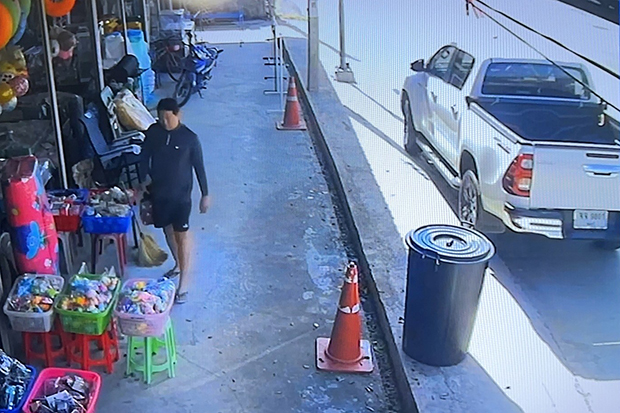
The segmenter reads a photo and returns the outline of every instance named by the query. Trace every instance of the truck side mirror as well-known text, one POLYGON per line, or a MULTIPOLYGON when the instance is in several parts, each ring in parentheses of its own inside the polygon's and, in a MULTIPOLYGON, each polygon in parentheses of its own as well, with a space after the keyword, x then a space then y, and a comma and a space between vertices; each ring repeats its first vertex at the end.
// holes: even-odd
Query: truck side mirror
POLYGON ((425 70, 424 60, 422 59, 420 59, 412 63, 411 64, 411 70, 415 72, 424 72, 425 70))

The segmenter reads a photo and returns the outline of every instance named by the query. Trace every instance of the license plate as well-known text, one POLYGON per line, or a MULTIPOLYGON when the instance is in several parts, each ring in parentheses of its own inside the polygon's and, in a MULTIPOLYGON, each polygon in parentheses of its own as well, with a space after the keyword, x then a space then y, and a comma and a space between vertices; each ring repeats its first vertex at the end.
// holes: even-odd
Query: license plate
POLYGON ((606 230, 608 227, 608 211, 598 211, 576 210, 574 212, 573 229, 579 229, 606 230))

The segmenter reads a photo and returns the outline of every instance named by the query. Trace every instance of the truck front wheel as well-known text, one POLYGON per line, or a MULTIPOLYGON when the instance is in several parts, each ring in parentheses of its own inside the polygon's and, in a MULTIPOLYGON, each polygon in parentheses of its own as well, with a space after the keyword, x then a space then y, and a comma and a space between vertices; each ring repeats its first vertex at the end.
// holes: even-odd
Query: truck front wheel
POLYGON ((419 147, 416 142, 419 132, 415 128, 411 111, 410 102, 408 96, 405 95, 403 102, 402 109, 404 117, 404 140, 403 145, 406 152, 413 155, 419 151, 419 147))
POLYGON ((482 210, 480 199, 480 189, 477 176, 473 171, 467 170, 462 176, 461 184, 459 188, 458 205, 458 217, 463 226, 474 228, 478 228, 479 220, 482 210))

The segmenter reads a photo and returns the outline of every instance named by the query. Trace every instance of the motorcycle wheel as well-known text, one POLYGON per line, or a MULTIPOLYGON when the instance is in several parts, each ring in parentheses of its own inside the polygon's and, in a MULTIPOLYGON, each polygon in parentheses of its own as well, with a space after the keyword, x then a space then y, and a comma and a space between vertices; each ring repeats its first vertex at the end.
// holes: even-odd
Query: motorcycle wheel
POLYGON ((167 73, 173 81, 178 82, 180 78, 181 66, 181 61, 178 57, 170 53, 165 56, 165 61, 167 73))
POLYGON ((189 100, 191 96, 194 89, 195 75, 194 73, 189 73, 184 71, 181 75, 180 79, 175 88, 174 95, 173 97, 176 99, 180 107, 183 107, 189 100))

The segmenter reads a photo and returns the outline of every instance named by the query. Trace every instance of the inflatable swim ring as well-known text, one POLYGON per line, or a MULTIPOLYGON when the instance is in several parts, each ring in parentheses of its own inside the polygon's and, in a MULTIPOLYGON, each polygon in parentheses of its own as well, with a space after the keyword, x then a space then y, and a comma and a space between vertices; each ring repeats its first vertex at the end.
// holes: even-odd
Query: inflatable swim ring
POLYGON ((16 33, 20 19, 21 13, 21 8, 19 0, 0 0, 0 4, 3 4, 8 10, 11 16, 12 22, 12 27, 13 27, 11 35, 12 37, 16 33))
POLYGON ((2 3, 0 3, 0 50, 6 46, 13 35, 13 22, 12 17, 7 7, 2 3))

